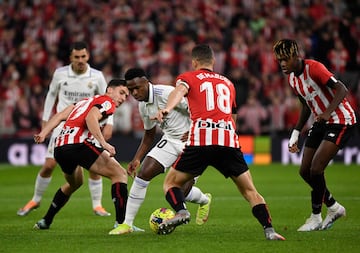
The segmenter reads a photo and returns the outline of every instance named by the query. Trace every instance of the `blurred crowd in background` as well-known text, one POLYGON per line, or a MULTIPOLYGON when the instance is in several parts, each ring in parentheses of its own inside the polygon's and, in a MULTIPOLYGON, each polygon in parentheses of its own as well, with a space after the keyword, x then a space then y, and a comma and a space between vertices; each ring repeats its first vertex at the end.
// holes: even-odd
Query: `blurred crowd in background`
MULTIPOLYGON (((40 128, 44 101, 53 72, 58 67, 69 64, 69 47, 72 42, 82 40, 90 45, 90 66, 102 70, 108 82, 112 77, 122 77, 127 68, 137 66, 144 68, 153 83, 174 85, 174 80, 178 74, 191 69, 190 52, 195 43, 209 43, 214 49, 216 56, 215 71, 222 73, 231 79, 236 86, 238 110, 238 131, 242 134, 260 135, 287 132, 294 127, 299 113, 299 103, 288 86, 284 76, 281 72, 272 52, 273 43, 280 38, 295 38, 301 46, 303 56, 321 61, 346 84, 350 92, 348 98, 359 112, 360 96, 359 84, 360 66, 360 1, 326 0, 186 0, 112 0, 108 1, 92 0, 64 0, 60 1, 40 0, 1 0, 0 5, 0 137, 30 136, 40 128)), ((115 117, 114 127, 115 133, 139 135, 142 131, 142 123, 137 111, 137 102, 130 96, 129 101, 120 107, 115 117)))

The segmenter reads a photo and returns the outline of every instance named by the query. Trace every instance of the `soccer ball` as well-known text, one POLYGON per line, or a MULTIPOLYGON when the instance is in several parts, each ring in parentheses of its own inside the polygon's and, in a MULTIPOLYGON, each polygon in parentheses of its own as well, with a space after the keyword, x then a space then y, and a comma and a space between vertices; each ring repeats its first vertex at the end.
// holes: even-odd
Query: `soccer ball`
POLYGON ((176 215, 175 214, 171 209, 165 208, 159 208, 155 210, 150 216, 149 222, 150 228, 154 233, 159 234, 159 225, 165 220, 167 220, 172 218, 176 215))

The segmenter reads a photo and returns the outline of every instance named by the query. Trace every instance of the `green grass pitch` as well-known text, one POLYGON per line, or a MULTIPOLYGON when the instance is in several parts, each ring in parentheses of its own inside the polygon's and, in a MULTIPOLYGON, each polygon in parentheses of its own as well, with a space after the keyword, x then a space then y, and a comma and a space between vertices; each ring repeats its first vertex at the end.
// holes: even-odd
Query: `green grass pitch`
MULTIPOLYGON (((108 234, 114 223, 114 215, 107 217, 96 217, 92 212, 87 180, 88 176, 86 171, 84 184, 73 196, 56 217, 49 230, 37 231, 32 229, 34 223, 44 215, 55 192, 64 181, 61 171, 58 167, 54 172, 52 181, 42 200, 40 208, 25 217, 16 216, 16 211, 32 197, 35 178, 39 168, 38 166, 17 167, 0 164, 0 252, 91 252, 121 252, 126 253, 163 252, 167 253, 214 252, 230 253, 235 252, 269 252, 274 253, 289 252, 293 253, 314 252, 359 252, 360 220, 360 167, 356 165, 331 164, 326 171, 328 186, 337 200, 347 208, 347 217, 339 219, 328 231, 298 232, 296 230, 310 214, 309 188, 298 176, 298 166, 274 164, 271 165, 250 166, 254 182, 258 190, 265 198, 269 206, 274 226, 279 233, 286 237, 287 241, 265 241, 262 228, 252 214, 248 204, 239 193, 230 179, 226 179, 213 168, 208 168, 197 184, 203 191, 212 193, 213 199, 209 220, 204 226, 197 226, 194 221, 197 206, 191 203, 187 204, 193 219, 189 224, 177 227, 173 234, 165 236, 156 235, 149 229, 148 220, 152 211, 160 207, 169 207, 162 192, 163 174, 154 179, 149 186, 146 199, 135 220, 135 225, 146 229, 146 233, 135 233, 119 236, 109 236, 108 234)), ((110 181, 104 177, 103 205, 114 214, 110 191, 110 181)), ((327 213, 324 207, 323 216, 327 213)), ((129 179, 129 189, 131 184, 131 179, 129 179)))

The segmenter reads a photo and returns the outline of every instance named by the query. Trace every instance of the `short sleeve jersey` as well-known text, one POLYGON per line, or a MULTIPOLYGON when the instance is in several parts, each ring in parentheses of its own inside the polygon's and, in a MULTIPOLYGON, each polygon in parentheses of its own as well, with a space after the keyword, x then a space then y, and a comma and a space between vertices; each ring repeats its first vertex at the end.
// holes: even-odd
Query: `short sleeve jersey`
POLYGON ((68 117, 60 133, 56 139, 55 147, 56 147, 68 144, 72 144, 81 143, 88 139, 92 140, 94 138, 87 128, 86 121, 86 117, 91 109, 91 108, 95 107, 99 108, 100 112, 103 116, 99 123, 101 126, 105 124, 108 117, 114 113, 116 108, 115 104, 109 96, 103 95, 96 95, 96 96, 82 100, 77 103, 72 111, 68 117))
MULTIPOLYGON (((169 95, 174 88, 173 86, 167 85, 159 85, 161 84, 154 85, 149 82, 149 100, 146 102, 139 102, 139 111, 144 125, 144 129, 147 130, 154 128, 158 123, 157 121, 150 119, 155 116, 159 108, 165 108, 169 95)), ((185 132, 189 131, 190 121, 188 109, 188 105, 186 99, 182 99, 182 100, 166 117, 163 122, 159 125, 163 132, 165 136, 169 138, 176 139, 181 139, 181 138, 185 132)))
POLYGON ((235 131, 235 124, 232 118, 232 109, 236 107, 235 98, 236 93, 233 83, 227 78, 217 73, 204 69, 182 73, 176 78, 176 85, 183 85, 188 88, 187 98, 189 107, 191 121, 190 136, 187 145, 194 146, 204 146, 215 145, 239 148, 239 144, 238 137, 235 131))
MULTIPOLYGON (((287 77, 290 85, 297 95, 302 96, 314 115, 316 116, 324 112, 334 98, 334 91, 326 85, 330 78, 334 78, 332 73, 321 63, 314 60, 308 59, 304 60, 305 66, 303 71, 298 77, 293 72, 287 77)), ((328 123, 348 125, 352 125, 356 123, 356 119, 355 112, 346 98, 345 97, 335 110, 331 114, 328 123)))
POLYGON ((61 111, 71 104, 73 104, 85 98, 88 98, 97 95, 101 95, 105 94, 106 89, 107 85, 106 81, 101 71, 91 68, 89 64, 87 70, 85 73, 79 75, 73 72, 71 65, 66 65, 68 66, 61 67, 55 70, 54 74, 49 86, 49 90, 46 97, 45 101, 43 117, 43 121, 48 121, 51 115, 55 103, 57 100, 56 113, 61 111))

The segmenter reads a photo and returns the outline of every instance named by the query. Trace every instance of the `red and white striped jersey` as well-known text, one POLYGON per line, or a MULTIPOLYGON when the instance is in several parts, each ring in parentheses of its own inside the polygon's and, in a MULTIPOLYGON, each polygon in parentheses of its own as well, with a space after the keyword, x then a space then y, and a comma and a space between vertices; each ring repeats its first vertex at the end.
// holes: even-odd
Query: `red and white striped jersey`
MULTIPOLYGON (((314 60, 306 59, 304 61, 305 65, 303 73, 299 76, 295 76, 294 71, 287 77, 290 85, 297 95, 301 95, 305 100, 315 117, 316 116, 324 112, 334 98, 334 91, 326 85, 330 78, 334 78, 332 73, 321 63, 314 60)), ((337 124, 352 125, 356 123, 356 119, 355 112, 345 97, 344 99, 332 113, 327 123, 337 124)))
POLYGON ((235 131, 236 129, 235 124, 232 118, 232 108, 236 107, 235 96, 236 95, 233 83, 225 77, 217 73, 204 69, 186 72, 177 76, 176 85, 185 85, 188 89, 187 97, 189 106, 191 122, 190 133, 187 145, 194 146, 203 146, 216 145, 240 148, 239 144, 238 137, 235 131))
POLYGON ((55 147, 56 147, 68 144, 82 143, 87 139, 92 142, 96 141, 92 135, 88 130, 86 122, 86 118, 91 108, 95 107, 99 108, 100 112, 103 116, 99 123, 101 127, 106 124, 107 117, 114 113, 116 107, 114 103, 110 97, 105 95, 96 95, 96 96, 84 99, 78 102, 68 117, 60 133, 56 138, 55 147))

